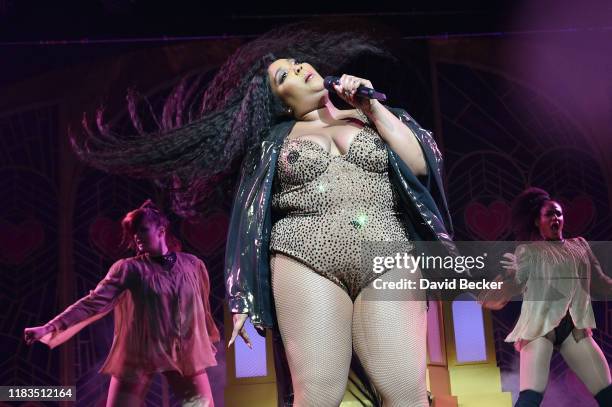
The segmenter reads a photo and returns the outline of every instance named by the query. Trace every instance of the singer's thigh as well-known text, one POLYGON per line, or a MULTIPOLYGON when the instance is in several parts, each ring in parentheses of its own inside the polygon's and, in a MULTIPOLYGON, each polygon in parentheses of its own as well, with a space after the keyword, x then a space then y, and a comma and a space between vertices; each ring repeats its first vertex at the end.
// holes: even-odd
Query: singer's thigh
MULTIPOLYGON (((353 323, 354 348, 363 366, 377 390, 381 393, 384 406, 399 406, 424 407, 428 406, 426 387, 426 345, 427 315, 426 302, 420 299, 418 295, 399 296, 389 293, 379 292, 376 296, 367 290, 373 289, 372 284, 359 294, 354 304, 353 323)), ((414 279, 407 269, 395 269, 387 272, 381 278, 382 282, 400 281, 400 279, 414 279)))
POLYGON ((274 254, 271 259, 272 286, 279 329, 283 341, 292 378, 295 407, 337 407, 343 398, 346 388, 352 353, 351 324, 353 306, 350 297, 342 288, 295 259, 281 254, 274 254))

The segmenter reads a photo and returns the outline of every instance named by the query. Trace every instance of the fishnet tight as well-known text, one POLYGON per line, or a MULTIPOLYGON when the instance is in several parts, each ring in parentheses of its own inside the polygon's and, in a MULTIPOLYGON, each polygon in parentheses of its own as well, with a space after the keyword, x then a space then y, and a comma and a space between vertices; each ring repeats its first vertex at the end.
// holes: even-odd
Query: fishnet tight
MULTIPOLYGON (((353 346, 370 379, 382 396, 385 407, 427 407, 425 371, 426 367, 426 307, 424 301, 387 301, 365 297, 363 290, 353 303, 347 293, 340 287, 291 257, 275 253, 271 260, 272 285, 280 333, 284 343, 293 384, 295 407, 338 407, 345 393, 353 346)), ((396 269, 385 273, 381 279, 386 280, 411 277, 406 270, 396 269)))

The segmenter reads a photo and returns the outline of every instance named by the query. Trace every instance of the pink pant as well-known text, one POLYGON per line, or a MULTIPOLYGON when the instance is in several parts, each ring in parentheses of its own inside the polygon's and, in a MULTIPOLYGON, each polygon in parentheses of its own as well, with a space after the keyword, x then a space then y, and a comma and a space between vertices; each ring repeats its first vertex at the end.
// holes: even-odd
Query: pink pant
MULTIPOLYGON (((214 404, 210 386, 206 372, 193 376, 189 376, 185 377, 174 371, 163 372, 169 385, 177 398, 181 400, 181 405, 185 407, 214 407, 214 404)), ((106 407, 141 406, 144 402, 153 374, 134 379, 124 379, 113 376, 110 383, 107 400, 106 407)))

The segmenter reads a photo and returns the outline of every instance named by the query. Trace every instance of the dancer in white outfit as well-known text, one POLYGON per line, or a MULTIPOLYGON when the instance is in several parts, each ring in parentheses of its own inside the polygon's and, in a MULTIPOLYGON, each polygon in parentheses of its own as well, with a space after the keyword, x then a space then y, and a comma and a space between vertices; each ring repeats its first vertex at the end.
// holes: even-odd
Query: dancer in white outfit
MULTIPOLYGON (((548 380, 551 356, 554 348, 560 352, 568 365, 583 382, 601 406, 612 406, 612 391, 610 370, 602 351, 592 337, 592 331, 596 326, 591 303, 591 293, 609 297, 612 287, 612 280, 604 274, 587 241, 581 237, 563 239, 563 210, 559 203, 551 199, 547 192, 538 188, 529 188, 516 199, 513 206, 513 225, 518 239, 532 241, 518 246, 514 254, 506 254, 507 261, 502 262, 507 271, 506 283, 512 284, 515 292, 523 292, 523 300, 520 317, 512 332, 506 337, 506 342, 513 342, 520 353, 520 395, 515 407, 540 406, 548 380)), ((482 303, 487 308, 500 309, 510 298, 494 301, 491 295, 482 303)))

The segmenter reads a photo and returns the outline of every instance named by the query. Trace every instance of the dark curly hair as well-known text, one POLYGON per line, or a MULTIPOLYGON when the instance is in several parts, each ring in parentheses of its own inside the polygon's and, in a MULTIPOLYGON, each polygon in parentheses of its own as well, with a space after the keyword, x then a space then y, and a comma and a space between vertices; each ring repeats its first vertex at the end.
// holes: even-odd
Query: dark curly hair
POLYGON ((547 201, 554 201, 548 192, 540 188, 535 187, 531 187, 526 189, 514 199, 512 206, 512 221, 513 231, 516 239, 520 241, 526 241, 541 240, 540 232, 535 224, 534 220, 539 217, 541 209, 547 201))
POLYGON ((148 132, 143 129, 143 115, 138 112, 139 98, 135 92, 127 92, 128 108, 133 126, 138 134, 132 136, 116 134, 104 120, 102 108, 98 110, 94 128, 85 114, 83 120, 84 137, 74 132, 70 134, 73 150, 87 164, 107 172, 154 180, 157 184, 170 193, 174 212, 181 216, 189 216, 200 210, 215 186, 228 181, 235 185, 235 175, 247 150, 258 148, 270 128, 281 121, 290 119, 281 101, 272 93, 267 74, 269 64, 279 58, 294 58, 312 63, 323 75, 332 74, 353 58, 365 52, 395 60, 382 46, 380 42, 365 33, 343 31, 334 25, 320 23, 315 26, 304 22, 289 25, 269 32, 237 49, 206 87, 201 75, 183 79, 170 94, 158 118, 149 104, 146 116, 156 124, 157 130, 148 132))

